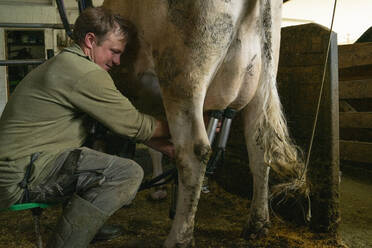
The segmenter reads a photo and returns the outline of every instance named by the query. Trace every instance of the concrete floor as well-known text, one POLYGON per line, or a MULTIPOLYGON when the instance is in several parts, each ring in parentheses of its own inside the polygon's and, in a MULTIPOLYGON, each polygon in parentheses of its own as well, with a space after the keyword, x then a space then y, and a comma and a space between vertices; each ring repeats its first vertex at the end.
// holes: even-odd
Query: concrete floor
POLYGON ((354 165, 356 167, 349 166, 341 167, 343 172, 340 186, 341 196, 340 206, 341 216, 340 232, 342 240, 351 248, 372 248, 372 170, 365 170, 365 168, 372 168, 371 165, 363 165, 366 167, 358 167, 354 165))

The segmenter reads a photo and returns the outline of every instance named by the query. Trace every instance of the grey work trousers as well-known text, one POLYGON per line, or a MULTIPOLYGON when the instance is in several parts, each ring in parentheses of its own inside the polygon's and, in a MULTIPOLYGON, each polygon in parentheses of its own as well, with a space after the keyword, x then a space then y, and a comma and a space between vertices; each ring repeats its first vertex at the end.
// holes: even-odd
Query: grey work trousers
POLYGON ((109 216, 124 205, 129 205, 135 196, 143 178, 143 170, 137 163, 132 160, 111 155, 100 152, 84 147, 67 151, 61 154, 54 162, 54 170, 40 184, 29 189, 29 200, 32 202, 48 203, 65 202, 75 193, 84 199, 90 202, 109 216))

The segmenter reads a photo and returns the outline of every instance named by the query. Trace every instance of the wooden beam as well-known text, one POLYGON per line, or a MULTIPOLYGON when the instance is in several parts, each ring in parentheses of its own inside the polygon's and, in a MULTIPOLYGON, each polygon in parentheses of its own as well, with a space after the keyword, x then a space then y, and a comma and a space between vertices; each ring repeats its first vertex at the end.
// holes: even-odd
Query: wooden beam
MULTIPOLYGON (((339 115, 339 124, 340 128, 372 128, 372 112, 340 112, 339 115)), ((372 154, 372 149, 371 152, 372 154)))
POLYGON ((344 160, 367 163, 372 163, 372 143, 366 142, 350 141, 340 140, 340 157, 343 161, 344 160))
POLYGON ((342 112, 357 112, 354 107, 349 104, 346 100, 340 100, 339 103, 339 111, 342 112))
POLYGON ((341 45, 338 47, 339 63, 339 69, 351 67, 368 65, 372 64, 372 42, 367 42, 365 43, 357 43, 346 45, 341 45))
POLYGON ((365 79, 363 80, 339 81, 339 99, 358 99, 371 98, 372 96, 372 79, 365 79))

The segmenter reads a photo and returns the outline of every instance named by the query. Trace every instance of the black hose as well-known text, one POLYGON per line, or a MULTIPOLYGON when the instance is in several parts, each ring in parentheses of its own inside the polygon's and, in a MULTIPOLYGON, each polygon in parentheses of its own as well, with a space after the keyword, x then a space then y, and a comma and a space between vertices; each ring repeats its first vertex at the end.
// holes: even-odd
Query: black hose
POLYGON ((71 39, 72 37, 72 32, 70 28, 69 22, 68 22, 64 6, 63 1, 64 0, 56 0, 57 5, 61 20, 63 24, 65 30, 67 34, 71 39))

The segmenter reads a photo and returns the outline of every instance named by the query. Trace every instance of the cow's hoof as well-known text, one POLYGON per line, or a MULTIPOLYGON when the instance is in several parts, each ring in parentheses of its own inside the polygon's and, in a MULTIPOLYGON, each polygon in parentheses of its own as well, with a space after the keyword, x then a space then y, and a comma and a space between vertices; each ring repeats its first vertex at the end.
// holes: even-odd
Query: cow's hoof
POLYGON ((167 192, 166 187, 163 187, 159 186, 161 187, 156 187, 154 193, 153 191, 150 195, 150 199, 155 201, 159 201, 165 199, 167 196, 167 192))
POLYGON ((246 240, 249 240, 264 237, 268 235, 270 226, 270 222, 264 221, 266 222, 260 221, 253 223, 252 222, 248 222, 248 223, 244 228, 241 236, 246 240))

